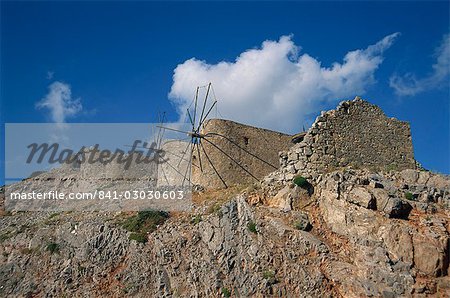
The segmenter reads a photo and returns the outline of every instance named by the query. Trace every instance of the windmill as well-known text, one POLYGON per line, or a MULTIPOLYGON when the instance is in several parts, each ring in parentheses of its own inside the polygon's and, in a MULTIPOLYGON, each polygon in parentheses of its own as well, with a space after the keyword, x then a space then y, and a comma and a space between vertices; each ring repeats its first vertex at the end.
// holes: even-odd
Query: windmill
MULTIPOLYGON (((240 141, 224 132, 214 130, 203 131, 208 124, 210 114, 217 105, 217 101, 214 90, 211 83, 204 86, 200 86, 196 88, 192 102, 186 110, 186 116, 189 128, 186 130, 179 129, 162 125, 156 126, 161 129, 162 134, 167 130, 184 134, 187 136, 184 148, 177 157, 178 161, 173 165, 174 158, 171 162, 171 168, 177 171, 184 186, 185 182, 193 186, 195 182, 192 178, 193 166, 195 171, 204 176, 206 170, 208 171, 220 180, 221 185, 226 188, 230 185, 229 180, 230 173, 225 173, 219 169, 212 155, 219 155, 229 163, 229 167, 240 172, 255 181, 260 181, 259 173, 254 173, 242 159, 249 161, 253 164, 258 163, 272 170, 278 169, 274 162, 270 162, 254 153, 248 147, 248 139, 244 138, 240 141), (180 164, 187 162, 187 166, 182 173, 179 169, 180 164), (204 96, 200 95, 204 92, 204 96), (240 156, 244 158, 237 158, 240 156)), ((168 143, 160 144, 163 148, 168 143)))

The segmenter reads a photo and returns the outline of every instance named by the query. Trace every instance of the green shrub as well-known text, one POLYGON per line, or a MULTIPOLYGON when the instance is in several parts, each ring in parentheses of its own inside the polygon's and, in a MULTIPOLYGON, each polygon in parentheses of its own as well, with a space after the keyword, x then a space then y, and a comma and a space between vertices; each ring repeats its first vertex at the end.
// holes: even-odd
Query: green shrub
POLYGON ((275 276, 275 272, 271 270, 267 270, 263 272, 263 278, 270 284, 276 284, 277 282, 277 280, 275 276))
POLYGON ((146 210, 144 211, 140 211, 134 216, 129 217, 122 223, 122 227, 131 232, 138 233, 142 233, 146 234, 148 232, 152 232, 156 230, 157 226, 162 224, 169 217, 168 213, 162 211, 150 210, 146 210))
POLYGON ((58 213, 54 213, 50 214, 51 215, 47 218, 50 219, 51 219, 59 215, 61 213, 56 212, 58 213))
POLYGON ((33 253, 33 249, 32 249, 25 247, 26 248, 22 248, 19 250, 21 254, 25 254, 25 255, 33 253))
POLYGON ((312 228, 311 224, 307 221, 298 221, 294 223, 294 226, 297 230, 308 231, 312 228))
POLYGON ((271 270, 266 270, 268 271, 264 271, 263 274, 263 278, 266 279, 274 278, 275 277, 275 273, 271 270))
POLYGON ((247 226, 248 230, 251 232, 256 234, 257 232, 256 225, 257 224, 252 221, 250 221, 247 226))
POLYGON ((221 291, 223 296, 226 297, 231 297, 231 292, 228 288, 222 287, 221 291))
POLYGON ((145 243, 148 241, 147 234, 156 230, 158 226, 164 223, 170 215, 166 212, 153 210, 147 210, 143 211, 140 211, 134 216, 129 217, 122 222, 122 227, 132 233, 128 236, 130 240, 134 240, 140 243, 145 243))
POLYGON ((191 223, 195 225, 201 222, 202 220, 202 219, 201 215, 196 215, 196 216, 192 218, 191 223))
POLYGON ((147 235, 143 233, 132 233, 129 235, 129 239, 132 240, 134 240, 138 242, 139 243, 146 243, 148 240, 147 235))
POLYGON ((412 193, 410 192, 406 192, 405 194, 405 198, 408 200, 414 200, 414 197, 412 193))
POLYGON ((397 164, 393 163, 387 166, 386 167, 386 171, 390 172, 394 171, 398 171, 398 168, 397 164))
POLYGON ((12 232, 8 231, 0 235, 0 243, 4 241, 13 237, 15 235, 12 232))
POLYGON ((299 176, 294 177, 293 182, 296 185, 303 188, 307 187, 309 183, 308 182, 304 177, 299 175, 299 176))
POLYGON ((50 252, 51 254, 55 253, 59 253, 60 249, 60 245, 56 243, 52 242, 50 243, 48 243, 46 247, 46 250, 50 252))
POLYGON ((209 214, 217 214, 220 218, 222 215, 222 210, 221 212, 222 206, 220 203, 216 203, 210 206, 209 206, 206 213, 209 214))

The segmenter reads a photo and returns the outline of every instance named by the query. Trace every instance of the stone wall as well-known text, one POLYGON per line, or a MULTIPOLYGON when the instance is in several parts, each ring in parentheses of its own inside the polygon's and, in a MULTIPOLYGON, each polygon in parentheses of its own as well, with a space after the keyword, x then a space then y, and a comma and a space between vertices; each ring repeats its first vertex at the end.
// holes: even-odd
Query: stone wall
POLYGON ((201 133, 207 135, 206 139, 201 140, 203 146, 206 152, 206 155, 200 147, 200 155, 196 148, 193 155, 192 179, 195 184, 199 184, 207 188, 219 188, 225 186, 210 164, 212 163, 223 180, 228 186, 236 184, 242 184, 254 182, 262 178, 271 172, 279 168, 279 151, 288 150, 292 145, 290 136, 285 134, 221 119, 211 119, 206 122, 202 128, 201 133), (216 145, 218 148, 214 147, 208 140, 216 145), (202 166, 200 169, 200 159, 202 166), (208 162, 208 156, 211 162, 208 162), (237 164, 238 162, 242 168, 237 164))
POLYGON ((416 163, 414 159, 412 142, 409 124, 386 116, 380 108, 357 97, 353 100, 341 102, 336 110, 321 113, 307 133, 288 151, 280 153, 280 159, 281 169, 267 178, 269 180, 275 179, 289 181, 297 174, 308 176, 319 174, 343 167, 364 168, 372 170, 391 170, 416 169, 416 163))

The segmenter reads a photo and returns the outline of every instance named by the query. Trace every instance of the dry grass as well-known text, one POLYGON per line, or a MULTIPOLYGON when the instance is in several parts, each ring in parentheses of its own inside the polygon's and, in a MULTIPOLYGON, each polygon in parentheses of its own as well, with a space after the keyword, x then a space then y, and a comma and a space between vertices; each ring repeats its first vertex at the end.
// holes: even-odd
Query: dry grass
POLYGON ((206 206, 207 208, 206 214, 210 214, 218 212, 224 203, 228 202, 239 194, 250 188, 249 183, 244 185, 234 185, 229 187, 225 189, 214 189, 206 190, 203 192, 198 193, 194 193, 192 198, 193 202, 196 206, 206 206))

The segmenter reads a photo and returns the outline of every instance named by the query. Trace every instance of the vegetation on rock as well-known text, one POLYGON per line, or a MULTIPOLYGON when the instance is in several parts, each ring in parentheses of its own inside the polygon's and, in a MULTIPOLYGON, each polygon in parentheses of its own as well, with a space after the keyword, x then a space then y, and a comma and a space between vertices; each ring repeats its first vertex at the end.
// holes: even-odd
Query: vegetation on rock
POLYGON ((293 182, 296 185, 300 187, 304 188, 308 186, 308 182, 307 179, 302 176, 299 175, 299 176, 294 177, 293 182))
POLYGON ((139 211, 135 216, 128 217, 122 224, 122 227, 132 233, 129 237, 130 240, 134 240, 138 242, 143 243, 147 242, 147 233, 150 233, 156 230, 158 226, 162 224, 166 221, 169 216, 167 212, 152 210, 147 210, 143 211, 139 211))

